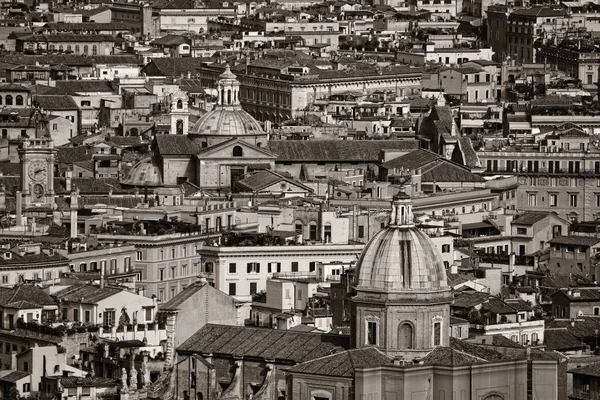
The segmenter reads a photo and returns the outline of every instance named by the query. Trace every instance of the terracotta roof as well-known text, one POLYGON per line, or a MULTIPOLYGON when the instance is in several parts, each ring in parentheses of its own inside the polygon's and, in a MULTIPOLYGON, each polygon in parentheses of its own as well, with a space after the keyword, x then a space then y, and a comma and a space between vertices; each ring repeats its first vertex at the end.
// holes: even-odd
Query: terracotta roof
POLYGON ((162 135, 158 134, 155 138, 155 142, 160 155, 177 155, 190 156, 200 153, 201 148, 193 142, 192 135, 169 135, 171 134, 162 135))
POLYGON ((191 297, 203 289, 207 285, 197 282, 190 285, 166 303, 160 305, 160 311, 174 310, 178 310, 181 305, 191 297))
POLYGON ((450 347, 440 347, 435 348, 422 359, 423 364, 430 365, 451 366, 468 365, 489 362, 485 359, 450 347))
POLYGON ((57 150, 57 158, 56 156, 57 163, 72 164, 76 162, 87 161, 92 159, 92 155, 90 151, 85 147, 59 147, 57 150))
POLYGON ((545 218, 550 215, 556 215, 555 213, 547 212, 541 212, 535 211, 533 212, 527 212, 523 214, 519 215, 513 220, 513 224, 531 226, 545 218))
POLYGON ((577 339, 574 335, 565 328, 560 329, 545 329, 544 334, 544 344, 548 350, 566 351, 576 349, 581 349, 582 345, 581 341, 577 339))
POLYGON ((547 331, 556 328, 564 328, 579 340, 590 340, 596 337, 595 331, 600 329, 600 318, 589 316, 582 316, 574 320, 558 319, 546 322, 545 327, 547 331))
POLYGON ((13 383, 18 381, 19 380, 27 377, 31 375, 29 372, 17 371, 13 371, 8 374, 1 377, 0 376, 0 381, 5 382, 9 382, 13 383))
POLYGON ((167 76, 177 76, 190 74, 195 75, 199 68, 203 67, 203 63, 214 61, 210 58, 193 57, 175 58, 166 57, 168 58, 155 58, 142 69, 142 72, 148 75, 167 76))
POLYGON ((46 89, 44 94, 55 95, 73 95, 85 93, 95 93, 99 92, 104 93, 117 93, 117 88, 113 81, 105 80, 67 80, 65 81, 55 81, 55 86, 52 87, 48 86, 38 85, 38 89, 46 89))
POLYGON ((480 165, 480 161, 476 151, 474 150, 471 139, 467 137, 462 137, 458 139, 459 148, 463 156, 463 161, 465 166, 472 167, 476 167, 480 165))
POLYGON ((30 42, 42 42, 46 43, 59 42, 72 42, 76 43, 78 42, 82 43, 87 42, 115 42, 115 38, 111 35, 89 34, 78 34, 66 33, 64 34, 34 34, 27 36, 17 38, 17 41, 30 42))
POLYGON ((456 294, 452 307, 465 308, 471 308, 480 304, 487 302, 491 294, 480 292, 463 292, 457 295, 456 294))
POLYGON ((94 304, 102 300, 117 294, 123 291, 123 289, 108 287, 100 288, 99 286, 89 285, 74 285, 59 291, 54 294, 55 297, 62 301, 79 303, 90 304, 94 304))
POLYGON ((59 65, 59 64, 71 66, 92 66, 98 64, 107 64, 111 65, 122 64, 127 64, 142 65, 142 59, 134 55, 90 55, 86 56, 71 54, 57 54, 35 55, 13 54, 3 55, 2 62, 18 65, 35 65, 39 62, 39 65, 59 65))
POLYGON ((350 378, 354 377, 355 368, 366 368, 390 365, 392 364, 392 360, 377 349, 370 347, 371 348, 355 349, 349 350, 326 356, 299 364, 287 370, 292 373, 299 373, 350 378))
POLYGON ((222 355, 242 355, 247 358, 274 359, 294 363, 299 363, 316 359, 330 354, 334 351, 343 350, 349 346, 349 338, 345 336, 298 332, 248 327, 207 324, 178 347, 177 351, 185 354, 194 353, 210 353, 222 355))
POLYGON ((254 192, 259 191, 270 186, 282 181, 298 186, 309 192, 313 192, 313 190, 299 182, 296 182, 270 170, 260 170, 241 179, 237 183, 243 189, 247 189, 254 192))
POLYGON ((567 297, 572 301, 600 301, 600 288, 574 288, 567 290, 560 290, 556 292, 551 295, 552 297, 560 293, 567 297), (569 291, 572 293, 569 295, 569 291))
POLYGON ((65 95, 39 95, 34 98, 36 100, 41 108, 48 110, 78 110, 79 108, 71 96, 65 95))
POLYGON ((414 171, 415 170, 431 163, 437 160, 442 158, 442 156, 428 150, 422 149, 418 149, 393 159, 381 165, 386 168, 394 168, 398 169, 402 168, 414 171))
POLYGON ((269 149, 278 156, 278 161, 302 161, 306 162, 327 161, 358 161, 375 163, 379 161, 379 154, 381 150, 402 150, 409 151, 417 149, 419 145, 417 141, 378 140, 352 140, 348 141, 336 140, 309 141, 291 140, 271 140, 268 145, 269 149))
POLYGON ((594 246, 600 242, 600 238, 591 237, 587 236, 560 236, 552 239, 547 243, 554 244, 572 245, 583 246, 594 246))
POLYGON ((75 377, 60 377, 60 382, 62 386, 66 388, 89 387, 115 387, 120 385, 116 380, 110 378, 94 377, 87 377, 83 378, 75 377))
POLYGON ((496 314, 513 314, 517 312, 517 310, 498 298, 493 296, 489 296, 489 301, 483 305, 483 308, 488 310, 496 314))
MULTIPOLYGON (((57 302, 40 287, 32 285, 21 285, 13 288, 0 287, 0 305, 5 307, 10 304, 14 306, 18 302, 26 301, 30 304, 25 306, 28 307, 32 305, 40 307, 46 305, 53 305, 57 302)), ((26 308, 24 307, 13 307, 16 308, 26 308)))

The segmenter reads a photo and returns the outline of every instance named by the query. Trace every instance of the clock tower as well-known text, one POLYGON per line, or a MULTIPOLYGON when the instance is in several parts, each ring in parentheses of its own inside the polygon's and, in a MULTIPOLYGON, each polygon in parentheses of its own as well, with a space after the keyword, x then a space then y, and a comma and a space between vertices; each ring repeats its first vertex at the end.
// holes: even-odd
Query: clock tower
POLYGON ((21 148, 18 149, 22 169, 21 172, 21 186, 23 206, 25 210, 46 209, 52 209, 55 202, 54 181, 54 169, 55 159, 57 151, 54 147, 51 137, 45 136, 46 137, 26 138, 23 139, 21 148))

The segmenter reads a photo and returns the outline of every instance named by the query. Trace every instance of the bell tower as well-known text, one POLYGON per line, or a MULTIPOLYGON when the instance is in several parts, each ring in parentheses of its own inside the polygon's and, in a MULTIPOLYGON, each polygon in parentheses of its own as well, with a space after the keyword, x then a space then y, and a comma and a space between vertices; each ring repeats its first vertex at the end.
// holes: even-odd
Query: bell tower
POLYGON ((189 128, 189 111, 188 106, 189 100, 187 95, 184 91, 179 91, 172 94, 171 99, 170 120, 171 130, 171 134, 188 134, 189 128))
POLYGON ((55 202, 54 179, 54 168, 56 155, 57 151, 54 147, 52 138, 48 136, 43 137, 29 138, 24 138, 21 146, 18 150, 21 166, 21 191, 22 199, 25 210, 30 209, 51 209, 55 202))
POLYGON ((217 95, 217 106, 224 107, 241 108, 239 97, 240 83, 237 79, 236 75, 232 73, 229 64, 227 64, 224 72, 218 77, 220 78, 217 85, 218 94, 217 95))

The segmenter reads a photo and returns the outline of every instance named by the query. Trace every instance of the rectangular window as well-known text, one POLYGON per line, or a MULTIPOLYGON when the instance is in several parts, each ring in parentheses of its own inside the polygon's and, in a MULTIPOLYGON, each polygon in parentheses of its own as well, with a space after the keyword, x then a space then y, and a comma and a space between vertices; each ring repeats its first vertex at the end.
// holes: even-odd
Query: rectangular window
POLYGON ((517 228, 517 234, 520 235, 526 235, 527 233, 527 228, 517 228))
POLYGON ((316 262, 310 262, 309 265, 309 272, 314 272, 316 269, 316 262))
POLYGON ((250 282, 250 295, 253 295, 257 293, 257 283, 255 282, 250 282))
POLYGON ((365 231, 364 226, 365 225, 359 225, 358 228, 358 238, 364 238, 365 231))
POLYGON ((558 195, 556 194, 549 194, 549 199, 550 207, 558 207, 558 195))
POLYGON ((231 274, 235 274, 236 272, 236 263, 229 263, 229 273, 231 274))
POLYGON ((377 345, 378 343, 378 323, 374 321, 368 321, 367 324, 367 331, 366 344, 371 345, 377 345))
POLYGON ((298 262, 292 262, 291 265, 291 271, 294 272, 298 272, 299 266, 298 262))
POLYGON ((441 343, 441 323, 439 322, 435 322, 434 325, 434 329, 433 336, 434 334, 433 341, 433 345, 435 346, 439 346, 441 343))
POLYGON ((152 321, 152 308, 148 307, 149 308, 145 308, 145 319, 148 323, 148 321, 152 321))
POLYGON ((247 272, 250 273, 260 273, 260 264, 258 263, 247 263, 247 272))
POLYGON ((236 295, 236 283, 229 283, 229 292, 228 290, 229 295, 234 296, 236 295))
POLYGON ((530 193, 528 196, 528 205, 533 207, 537 206, 537 195, 534 193, 530 193))
POLYGON ((86 310, 85 313, 85 322, 87 323, 91 322, 91 312, 88 310, 86 310))
POLYGON ((30 392, 30 383, 24 383, 23 386, 23 392, 30 392))
POLYGON ((443 244, 442 247, 442 253, 449 253, 450 251, 450 245, 448 244, 443 244))
POLYGON ((569 197, 569 203, 570 207, 577 207, 578 205, 578 198, 577 194, 570 194, 569 197))
POLYGON ((160 269, 159 272, 159 280, 162 281, 164 280, 164 269, 160 269))

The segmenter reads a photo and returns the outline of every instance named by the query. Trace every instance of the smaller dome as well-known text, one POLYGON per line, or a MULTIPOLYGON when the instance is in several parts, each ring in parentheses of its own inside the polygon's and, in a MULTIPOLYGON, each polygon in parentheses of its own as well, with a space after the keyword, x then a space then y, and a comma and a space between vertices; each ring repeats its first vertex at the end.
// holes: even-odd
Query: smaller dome
POLYGON ((229 64, 226 64, 225 71, 221 74, 219 76, 220 79, 227 80, 225 79, 235 80, 237 79, 236 75, 232 73, 230 68, 229 64))
POLYGON ((154 187, 163 186, 162 174, 160 168, 154 164, 152 158, 149 157, 139 162, 132 167, 126 178, 120 182, 125 185, 144 187, 142 186, 154 187))
POLYGON ((364 248, 357 264, 355 276, 356 290, 376 291, 390 293, 417 290, 427 291, 448 290, 445 267, 438 249, 427 234, 415 227, 413 222, 412 203, 409 196, 402 194, 394 198, 389 225, 377 233, 364 248))
POLYGON ((262 136, 266 134, 258 121, 245 111, 240 108, 222 107, 218 107, 213 110, 205 114, 199 118, 191 129, 191 133, 209 136, 262 136))

